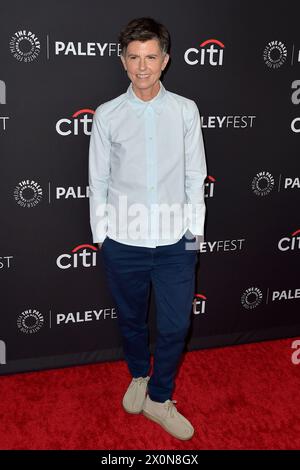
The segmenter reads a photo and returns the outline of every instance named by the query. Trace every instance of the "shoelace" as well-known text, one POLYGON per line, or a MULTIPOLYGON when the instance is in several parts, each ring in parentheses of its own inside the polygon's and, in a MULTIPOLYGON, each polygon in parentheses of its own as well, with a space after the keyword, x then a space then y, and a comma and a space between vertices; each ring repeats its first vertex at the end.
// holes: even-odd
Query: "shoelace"
POLYGON ((171 417, 172 418, 176 416, 177 410, 176 406, 174 405, 178 402, 175 400, 170 400, 166 402, 165 405, 164 405, 167 410, 167 416, 171 417))
POLYGON ((134 378, 132 382, 132 385, 137 383, 138 385, 139 386, 148 382, 149 380, 149 378, 147 377, 143 378, 145 377, 140 377, 138 378, 134 378))

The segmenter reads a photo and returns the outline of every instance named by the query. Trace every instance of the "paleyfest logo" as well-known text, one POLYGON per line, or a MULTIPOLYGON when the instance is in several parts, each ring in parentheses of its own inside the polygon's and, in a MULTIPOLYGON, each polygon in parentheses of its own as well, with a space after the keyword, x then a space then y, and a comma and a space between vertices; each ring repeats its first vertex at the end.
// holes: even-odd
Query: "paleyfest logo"
POLYGON ((9 44, 11 52, 14 58, 21 62, 25 62, 26 63, 34 61, 38 56, 40 52, 41 46, 40 42, 37 36, 33 32, 25 30, 20 30, 15 33, 11 38, 9 44))
POLYGON ((85 56, 95 56, 100 55, 102 58, 105 54, 109 56, 115 55, 115 54, 119 56, 121 53, 121 43, 109 43, 89 42, 85 43, 81 42, 70 42, 72 41, 66 43, 62 41, 55 41, 55 55, 62 55, 85 56))

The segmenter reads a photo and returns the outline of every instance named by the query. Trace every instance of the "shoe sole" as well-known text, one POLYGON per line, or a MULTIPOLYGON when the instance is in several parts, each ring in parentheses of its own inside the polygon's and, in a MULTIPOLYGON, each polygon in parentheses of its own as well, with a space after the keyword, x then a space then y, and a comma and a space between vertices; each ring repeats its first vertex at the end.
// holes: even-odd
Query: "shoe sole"
POLYGON ((186 437, 180 437, 174 433, 169 430, 160 419, 153 416, 149 414, 143 410, 142 412, 144 416, 153 421, 157 423, 167 432, 174 437, 181 440, 188 440, 192 438, 194 434, 194 431, 193 434, 191 436, 184 438, 186 437))
POLYGON ((142 412, 142 408, 140 411, 131 411, 127 409, 126 408, 122 402, 123 409, 128 413, 131 414, 139 414, 142 412))

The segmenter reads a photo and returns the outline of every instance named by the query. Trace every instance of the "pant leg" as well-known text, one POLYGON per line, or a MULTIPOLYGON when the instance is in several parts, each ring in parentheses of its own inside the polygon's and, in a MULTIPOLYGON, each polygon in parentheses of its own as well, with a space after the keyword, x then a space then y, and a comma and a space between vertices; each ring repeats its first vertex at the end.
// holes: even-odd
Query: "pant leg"
POLYGON ((125 245, 107 237, 104 242, 101 249, 108 285, 110 289, 116 305, 118 322, 121 333, 124 355, 126 361, 130 372, 133 377, 147 376, 150 368, 150 354, 148 342, 148 327, 147 323, 148 303, 151 281, 150 271, 151 269, 151 256, 147 248, 125 245))
POLYGON ((154 266, 152 273, 152 281, 155 295, 157 328, 156 344, 154 354, 154 367, 152 376, 148 384, 148 392, 151 399, 160 402, 171 399, 177 367, 185 345, 186 336, 190 325, 195 286, 195 267, 197 260, 197 250, 185 250, 187 241, 185 234, 180 241, 175 244, 164 247, 157 247, 154 266))

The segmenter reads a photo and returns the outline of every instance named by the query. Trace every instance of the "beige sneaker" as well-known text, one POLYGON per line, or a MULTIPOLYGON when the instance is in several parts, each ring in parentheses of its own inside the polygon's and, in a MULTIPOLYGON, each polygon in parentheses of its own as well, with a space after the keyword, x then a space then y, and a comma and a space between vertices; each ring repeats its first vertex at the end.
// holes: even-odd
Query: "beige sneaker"
POLYGON ((145 377, 133 378, 123 398, 122 404, 124 408, 128 413, 137 414, 141 413, 146 395, 147 387, 148 382, 150 378, 149 376, 145 377))
POLYGON ((174 403, 178 403, 174 400, 167 400, 163 403, 156 402, 151 400, 149 396, 147 395, 143 408, 143 414, 148 418, 156 422, 162 426, 165 430, 173 436, 179 439, 183 440, 187 440, 191 438, 194 433, 194 429, 190 422, 181 414, 178 412, 174 403))

